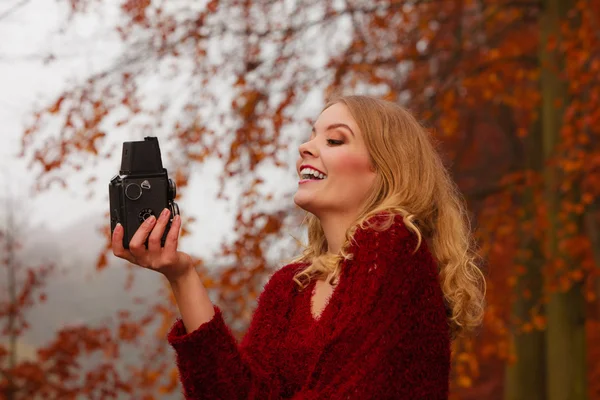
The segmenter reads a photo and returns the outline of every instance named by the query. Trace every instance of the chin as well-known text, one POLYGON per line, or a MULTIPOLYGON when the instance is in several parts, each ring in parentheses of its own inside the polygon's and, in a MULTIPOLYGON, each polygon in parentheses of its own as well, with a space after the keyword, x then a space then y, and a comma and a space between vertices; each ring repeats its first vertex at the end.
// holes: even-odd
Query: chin
POLYGON ((298 192, 294 197, 293 199, 295 204, 299 207, 306 211, 316 215, 317 213, 318 208, 315 203, 306 197, 308 196, 298 195, 298 192))
POLYGON ((308 202, 296 193, 293 198, 294 203, 299 207, 303 209, 307 209, 305 208, 309 202, 308 202))

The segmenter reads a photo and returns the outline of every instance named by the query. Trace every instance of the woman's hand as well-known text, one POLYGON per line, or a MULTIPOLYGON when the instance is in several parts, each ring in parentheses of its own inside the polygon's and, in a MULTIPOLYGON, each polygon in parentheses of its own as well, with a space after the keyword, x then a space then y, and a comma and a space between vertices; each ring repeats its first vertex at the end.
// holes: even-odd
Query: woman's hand
POLYGON ((169 219, 170 211, 165 208, 158 219, 152 216, 144 221, 131 239, 128 251, 123 246, 124 228, 119 224, 114 228, 112 239, 112 249, 115 256, 122 258, 142 267, 162 273, 170 282, 174 282, 181 277, 194 270, 192 258, 187 254, 177 250, 179 234, 181 225, 181 219, 179 215, 175 215, 163 247, 161 247, 161 239, 169 219), (148 249, 145 248, 146 239, 148 239, 148 249))

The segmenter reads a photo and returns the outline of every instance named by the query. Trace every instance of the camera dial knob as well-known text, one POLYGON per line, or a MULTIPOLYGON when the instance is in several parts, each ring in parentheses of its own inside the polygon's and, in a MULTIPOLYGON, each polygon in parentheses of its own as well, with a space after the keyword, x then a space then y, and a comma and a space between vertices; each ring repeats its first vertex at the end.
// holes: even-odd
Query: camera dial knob
POLYGON ((136 200, 140 198, 142 194, 142 188, 136 183, 131 183, 126 187, 125 192, 126 197, 130 199, 131 200, 136 200))
POLYGON ((140 211, 138 215, 139 222, 142 223, 148 218, 154 214, 153 210, 149 208, 145 208, 140 211))
POLYGON ((171 179, 168 179, 168 196, 170 200, 176 199, 175 198, 177 193, 176 186, 175 182, 171 179))
POLYGON ((178 204, 174 202, 171 202, 169 205, 170 210, 171 212, 171 216, 180 215, 180 212, 178 204))

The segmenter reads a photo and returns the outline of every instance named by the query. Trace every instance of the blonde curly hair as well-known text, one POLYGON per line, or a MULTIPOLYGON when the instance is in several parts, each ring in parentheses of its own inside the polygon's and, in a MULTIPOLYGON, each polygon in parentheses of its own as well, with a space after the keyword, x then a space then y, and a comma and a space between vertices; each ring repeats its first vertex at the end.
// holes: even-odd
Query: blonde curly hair
POLYGON ((395 103, 364 96, 343 96, 331 100, 324 109, 338 103, 345 104, 364 136, 364 140, 377 174, 372 191, 367 199, 363 210, 352 227, 346 233, 346 239, 339 254, 329 254, 327 242, 318 217, 308 213, 305 220, 308 230, 308 243, 301 255, 294 262, 311 264, 293 276, 301 291, 314 279, 324 279, 333 285, 339 278, 341 261, 351 256, 348 252, 354 232, 371 216, 385 211, 402 215, 406 227, 418 236, 417 250, 424 238, 427 242, 434 257, 438 262, 440 283, 449 312, 449 321, 452 331, 455 335, 472 330, 482 323, 484 309, 485 279, 478 265, 479 258, 472 237, 469 220, 462 196, 442 162, 429 133, 408 111, 395 103))

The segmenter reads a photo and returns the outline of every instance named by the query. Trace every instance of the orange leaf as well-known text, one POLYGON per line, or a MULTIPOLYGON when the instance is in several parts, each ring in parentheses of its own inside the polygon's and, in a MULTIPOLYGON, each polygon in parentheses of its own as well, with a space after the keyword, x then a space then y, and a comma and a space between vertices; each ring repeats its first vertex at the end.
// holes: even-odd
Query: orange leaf
POLYGON ((96 268, 97 270, 101 270, 104 269, 107 265, 107 258, 105 253, 101 253, 97 261, 96 268))
POLYGON ((65 96, 62 96, 57 99, 57 100, 48 110, 51 114, 55 114, 58 113, 62 104, 65 99, 65 96))

